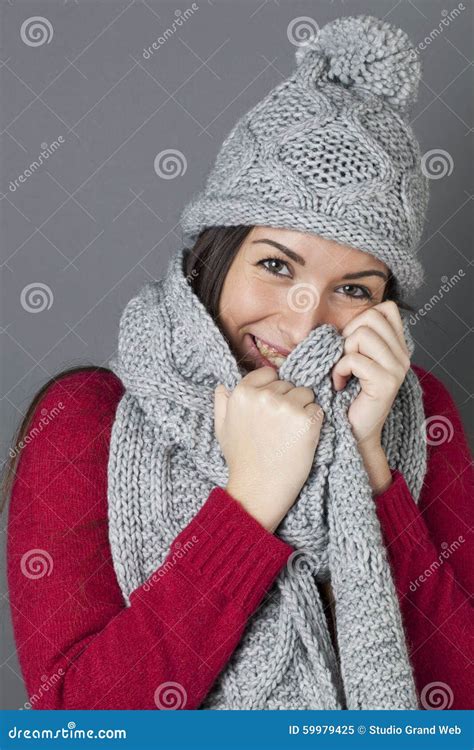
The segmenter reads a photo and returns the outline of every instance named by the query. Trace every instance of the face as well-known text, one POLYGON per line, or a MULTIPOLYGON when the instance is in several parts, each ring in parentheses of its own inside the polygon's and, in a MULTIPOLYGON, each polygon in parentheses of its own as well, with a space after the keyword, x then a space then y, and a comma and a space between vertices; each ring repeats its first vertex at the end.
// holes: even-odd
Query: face
POLYGON ((279 367, 290 352, 315 328, 324 323, 333 324, 340 333, 349 321, 366 309, 382 301, 389 270, 383 262, 369 254, 349 246, 311 234, 285 229, 257 226, 252 228, 240 247, 226 275, 219 302, 219 322, 241 367, 248 371, 264 366, 279 367))

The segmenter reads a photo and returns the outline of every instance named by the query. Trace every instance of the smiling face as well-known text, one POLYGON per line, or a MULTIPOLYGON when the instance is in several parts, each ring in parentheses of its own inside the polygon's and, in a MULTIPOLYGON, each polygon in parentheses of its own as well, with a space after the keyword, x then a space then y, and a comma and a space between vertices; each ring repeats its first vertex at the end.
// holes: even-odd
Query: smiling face
POLYGON ((315 235, 286 229, 255 226, 244 239, 226 275, 219 301, 219 324, 224 331, 240 366, 249 371, 265 365, 279 369, 285 358, 314 328, 324 323, 333 324, 340 333, 349 321, 364 310, 382 301, 389 271, 385 263, 365 252, 315 235))

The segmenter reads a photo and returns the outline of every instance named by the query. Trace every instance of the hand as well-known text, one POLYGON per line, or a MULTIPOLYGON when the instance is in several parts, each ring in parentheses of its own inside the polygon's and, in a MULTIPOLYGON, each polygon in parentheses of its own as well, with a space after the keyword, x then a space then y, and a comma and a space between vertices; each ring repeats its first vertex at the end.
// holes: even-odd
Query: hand
POLYGON ((342 330, 342 334, 345 338, 344 354, 331 371, 335 390, 343 389, 352 374, 359 379, 361 386, 360 392, 349 408, 348 417, 354 435, 360 446, 379 448, 381 441, 382 428, 400 387, 410 366, 410 358, 403 332, 403 326, 398 307, 394 301, 385 301, 366 310, 351 320, 342 330))
POLYGON ((253 516, 270 531, 274 531, 295 501, 310 471, 318 442, 324 414, 320 406, 316 403, 313 390, 307 387, 296 387, 290 383, 279 379, 274 369, 268 366, 251 371, 237 385, 230 394, 222 383, 215 390, 215 431, 229 470, 229 478, 226 490, 253 516))

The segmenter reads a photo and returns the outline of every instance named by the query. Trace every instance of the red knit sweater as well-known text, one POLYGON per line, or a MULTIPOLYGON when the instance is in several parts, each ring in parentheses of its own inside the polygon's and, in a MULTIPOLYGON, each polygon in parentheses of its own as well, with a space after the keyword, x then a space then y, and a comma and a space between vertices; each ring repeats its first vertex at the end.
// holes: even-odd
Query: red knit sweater
MULTIPOLYGON (((259 606, 294 548, 259 524, 240 504, 223 489, 215 486, 187 527, 175 538, 163 567, 154 573, 153 586, 142 585, 131 594, 131 607, 125 607, 111 559, 107 525, 107 464, 111 427, 123 386, 113 373, 92 370, 67 375, 47 389, 36 409, 21 454, 12 493, 8 521, 7 568, 11 609, 18 656, 31 707, 43 709, 155 709, 165 707, 198 708, 240 641, 250 616, 259 606), (166 703, 166 684, 179 683, 179 704, 166 703), (175 552, 195 535, 199 540, 180 556, 175 552)), ((422 383, 426 415, 446 418, 452 426, 452 438, 429 446, 428 471, 418 507, 401 474, 392 470, 392 486, 374 498, 398 593, 411 660, 422 707, 429 701, 430 683, 441 681, 451 709, 473 709, 473 619, 469 595, 474 585, 474 559, 470 530, 473 525, 474 474, 463 427, 451 396, 439 380, 417 365, 413 367, 422 383)))

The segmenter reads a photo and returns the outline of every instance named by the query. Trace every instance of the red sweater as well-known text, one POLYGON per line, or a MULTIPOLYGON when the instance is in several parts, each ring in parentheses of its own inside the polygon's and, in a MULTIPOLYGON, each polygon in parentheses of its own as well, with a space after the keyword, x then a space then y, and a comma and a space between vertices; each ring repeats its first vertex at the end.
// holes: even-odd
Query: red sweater
MULTIPOLYGON (((189 525, 173 541, 167 558, 148 591, 146 583, 131 593, 131 607, 125 606, 111 560, 107 524, 107 467, 111 425, 124 387, 113 373, 92 370, 67 375, 47 389, 36 409, 21 454, 12 493, 8 521, 7 570, 12 617, 19 661, 32 707, 43 709, 153 709, 167 707, 198 708, 237 646, 250 619, 294 549, 258 523, 232 496, 215 486, 189 525), (166 703, 166 682, 180 683, 180 704, 166 703), (200 540, 182 557, 172 554, 195 534, 200 540)), ((426 416, 439 415, 452 423, 452 439, 429 446, 428 471, 418 507, 415 503, 401 473, 392 470, 393 483, 374 499, 399 598, 418 694, 431 682, 443 681, 451 709, 473 709, 473 620, 469 595, 474 585, 474 560, 470 531, 473 525, 473 472, 463 426, 450 394, 438 379, 415 364, 414 369, 422 383, 426 416)))

